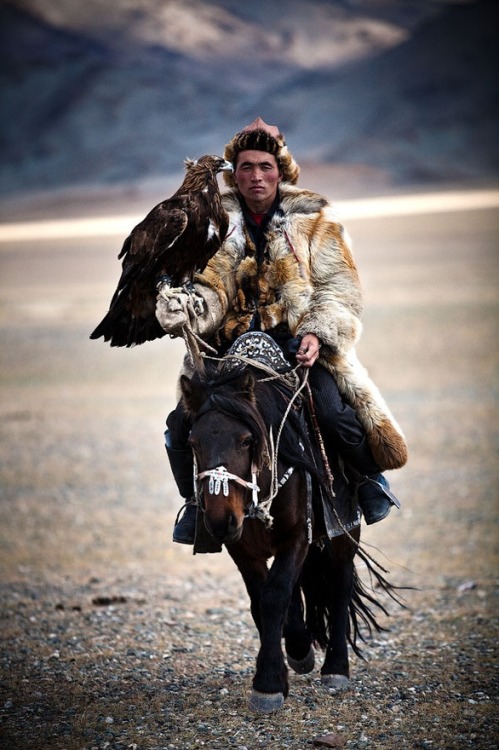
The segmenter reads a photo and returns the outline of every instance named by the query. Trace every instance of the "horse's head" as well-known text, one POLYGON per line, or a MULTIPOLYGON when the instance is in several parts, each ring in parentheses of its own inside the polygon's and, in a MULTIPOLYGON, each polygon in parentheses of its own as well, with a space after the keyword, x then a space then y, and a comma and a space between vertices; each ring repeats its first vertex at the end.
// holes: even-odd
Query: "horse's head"
POLYGON ((223 543, 235 542, 241 537, 246 510, 255 495, 253 485, 262 466, 267 445, 267 433, 264 421, 257 407, 254 377, 247 371, 240 375, 211 379, 195 375, 192 379, 182 375, 180 383, 183 403, 193 422, 190 441, 196 460, 201 485, 206 528, 215 539, 223 543))

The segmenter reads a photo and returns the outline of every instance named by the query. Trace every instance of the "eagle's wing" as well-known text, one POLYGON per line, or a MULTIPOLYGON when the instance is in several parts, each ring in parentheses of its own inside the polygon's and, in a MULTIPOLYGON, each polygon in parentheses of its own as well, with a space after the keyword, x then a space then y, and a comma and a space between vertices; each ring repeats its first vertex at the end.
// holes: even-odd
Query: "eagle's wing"
POLYGON ((181 208, 168 206, 169 201, 165 201, 154 208, 132 231, 125 241, 118 257, 122 259, 122 273, 110 305, 109 311, 101 322, 91 334, 90 339, 96 339, 102 337, 113 346, 130 346, 161 337, 164 333, 155 316, 156 298, 157 294, 156 281, 162 275, 171 275, 176 271, 168 266, 168 250, 180 239, 188 224, 188 216, 181 208))

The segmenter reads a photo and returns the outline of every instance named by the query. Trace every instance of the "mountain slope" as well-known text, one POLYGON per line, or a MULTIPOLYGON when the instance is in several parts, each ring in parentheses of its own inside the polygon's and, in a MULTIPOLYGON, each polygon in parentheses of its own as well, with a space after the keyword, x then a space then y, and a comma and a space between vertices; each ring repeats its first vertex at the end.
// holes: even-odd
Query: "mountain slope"
POLYGON ((256 2, 244 5, 234 0, 125 0, 115 4, 94 0, 75 5, 73 0, 11 0, 0 5, 0 80, 3 116, 0 137, 0 194, 66 185, 120 184, 180 171, 183 158, 218 152, 235 131, 259 114, 282 128, 298 160, 365 164, 385 170, 397 181, 497 176, 499 169, 493 127, 497 121, 494 69, 498 39, 493 3, 367 2, 350 3, 331 0, 256 2))
POLYGON ((367 62, 361 62, 340 76, 326 73, 319 77, 306 74, 293 82, 288 92, 273 91, 271 98, 277 111, 289 102, 298 103, 291 136, 308 133, 312 158, 329 161, 365 163, 379 167, 388 167, 402 181, 429 181, 499 175, 499 153, 497 134, 499 119, 499 92, 497 86, 497 72, 499 60, 499 21, 493 2, 484 2, 473 5, 452 8, 442 17, 417 30, 411 39, 367 62), (330 138, 323 137, 329 129, 330 138))

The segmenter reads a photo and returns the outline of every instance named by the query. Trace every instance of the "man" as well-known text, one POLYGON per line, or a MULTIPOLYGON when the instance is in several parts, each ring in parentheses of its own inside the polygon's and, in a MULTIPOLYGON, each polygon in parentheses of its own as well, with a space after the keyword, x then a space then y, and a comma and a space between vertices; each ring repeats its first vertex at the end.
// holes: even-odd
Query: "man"
MULTIPOLYGON (((403 435, 380 394, 357 359, 353 348, 361 333, 362 299, 360 285, 348 239, 327 198, 295 186, 300 171, 277 128, 258 118, 227 143, 224 156, 233 164, 234 172, 223 175, 230 188, 222 200, 231 220, 226 242, 194 282, 195 309, 191 295, 166 289, 159 293, 156 314, 164 330, 177 336, 188 319, 200 336, 223 354, 237 337, 250 330, 262 330, 272 336, 291 359, 290 341, 299 341, 295 360, 308 370, 319 423, 329 457, 338 454, 356 486, 358 501, 367 524, 375 523, 388 515, 392 504, 398 504, 381 472, 403 466, 408 456, 403 435)), ((166 442, 172 470, 182 496, 188 501, 192 495, 192 455, 188 445, 189 421, 180 405, 168 416, 166 442)), ((193 543, 196 506, 188 502, 184 515, 174 528, 174 542, 193 543)))

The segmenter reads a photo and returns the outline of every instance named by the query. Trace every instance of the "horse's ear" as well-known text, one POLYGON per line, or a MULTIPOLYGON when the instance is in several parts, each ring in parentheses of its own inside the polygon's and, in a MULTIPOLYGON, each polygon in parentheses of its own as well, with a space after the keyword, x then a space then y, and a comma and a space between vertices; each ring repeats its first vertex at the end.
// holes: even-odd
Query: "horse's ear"
POLYGON ((254 394, 255 384, 255 380, 251 372, 247 371, 241 376, 239 382, 239 386, 241 394, 250 401, 254 404, 255 398, 254 394))
POLYGON ((193 380, 183 374, 180 378, 180 388, 184 405, 188 413, 192 415, 197 413, 208 396, 201 384, 193 382, 193 380))

